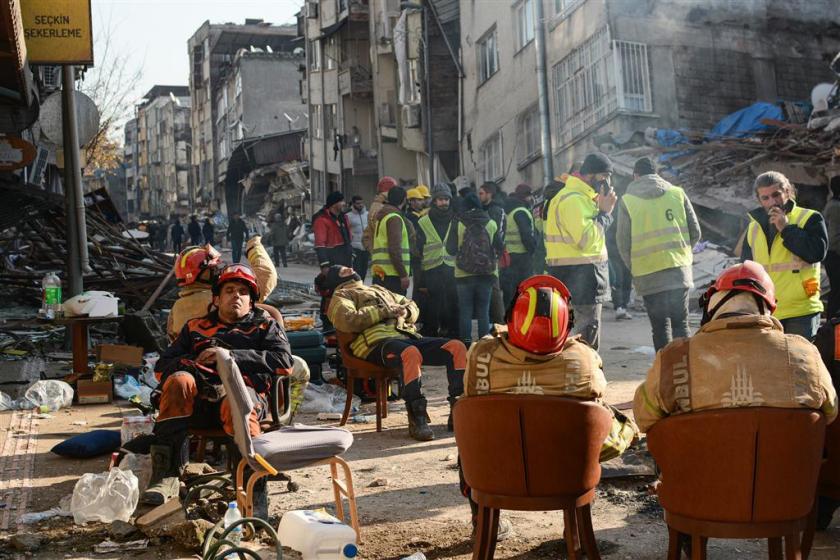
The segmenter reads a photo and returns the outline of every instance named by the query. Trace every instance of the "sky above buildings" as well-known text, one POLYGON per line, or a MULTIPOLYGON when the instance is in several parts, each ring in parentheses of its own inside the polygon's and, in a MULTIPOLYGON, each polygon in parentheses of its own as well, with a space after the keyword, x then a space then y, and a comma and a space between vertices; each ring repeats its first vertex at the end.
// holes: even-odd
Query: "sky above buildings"
POLYGON ((136 101, 154 85, 188 85, 189 64, 187 50, 187 40, 205 20, 214 23, 234 22, 243 23, 246 18, 259 18, 275 24, 294 23, 294 16, 301 8, 304 0, 92 0, 94 36, 110 31, 112 53, 103 58, 105 50, 101 44, 95 43, 95 62, 97 66, 118 54, 124 58, 129 76, 136 70, 142 70, 142 75, 133 96, 136 101))

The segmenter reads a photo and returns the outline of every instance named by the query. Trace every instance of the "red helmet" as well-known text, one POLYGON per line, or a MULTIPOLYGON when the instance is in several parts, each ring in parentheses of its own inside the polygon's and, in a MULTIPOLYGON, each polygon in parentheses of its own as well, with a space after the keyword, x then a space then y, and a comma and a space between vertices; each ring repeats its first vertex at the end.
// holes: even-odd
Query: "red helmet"
POLYGON ((556 278, 546 275, 535 275, 519 284, 516 294, 507 312, 508 339, 514 345, 534 354, 546 354, 555 353, 561 350, 572 327, 569 308, 570 294, 566 286, 556 278))
POLYGON ((384 176, 378 181, 377 186, 377 192, 381 193, 384 192, 388 192, 392 188, 398 185, 398 182, 392 177, 388 176, 384 176))
POLYGON ((251 291, 252 303, 259 299, 260 291, 254 274, 250 267, 242 264, 232 264, 224 267, 213 285, 213 294, 218 296, 223 285, 228 282, 235 281, 240 282, 248 286, 249 290, 251 291))
POLYGON ((220 253, 209 244, 202 246, 190 246, 183 250, 178 256, 175 265, 175 275, 179 286, 186 286, 195 283, 203 271, 216 266, 220 263, 220 253))
POLYGON ((767 305, 770 312, 776 310, 776 301, 774 284, 763 266, 751 260, 747 260, 742 263, 731 266, 723 271, 700 299, 700 307, 706 310, 713 294, 725 291, 744 291, 752 293, 761 298, 767 305))

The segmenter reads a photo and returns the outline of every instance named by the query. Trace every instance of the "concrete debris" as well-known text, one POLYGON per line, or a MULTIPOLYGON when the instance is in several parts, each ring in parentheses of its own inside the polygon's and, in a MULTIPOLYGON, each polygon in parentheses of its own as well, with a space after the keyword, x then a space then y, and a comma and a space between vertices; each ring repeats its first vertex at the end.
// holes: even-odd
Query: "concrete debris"
POLYGON ((389 479, 383 478, 378 478, 371 481, 368 485, 368 487, 384 487, 388 486, 390 483, 389 479))
POLYGON ((38 550, 42 544, 42 540, 39 535, 31 533, 19 533, 12 536, 10 540, 13 547, 17 550, 23 552, 32 552, 38 550))
POLYGON ((201 519, 186 521, 170 527, 165 534, 171 537, 178 543, 186 548, 193 550, 201 550, 205 537, 209 530, 213 528, 214 524, 209 521, 201 519))
POLYGON ((138 531, 137 527, 129 523, 117 520, 112 522, 109 529, 109 536, 119 542, 125 541, 136 534, 138 531))
POLYGON ((150 537, 154 537, 162 535, 170 528, 186 521, 185 513, 179 499, 173 499, 155 508, 136 520, 136 526, 145 534, 150 537))

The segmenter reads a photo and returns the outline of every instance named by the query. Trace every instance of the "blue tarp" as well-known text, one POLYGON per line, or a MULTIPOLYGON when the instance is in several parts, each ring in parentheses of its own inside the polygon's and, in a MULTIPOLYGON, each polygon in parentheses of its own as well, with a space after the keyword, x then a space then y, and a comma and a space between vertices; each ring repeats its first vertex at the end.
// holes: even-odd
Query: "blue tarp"
POLYGON ((672 147, 676 145, 689 143, 688 139, 681 131, 670 129, 657 129, 656 134, 656 140, 661 146, 668 147, 672 147))
POLYGON ((761 123, 762 119, 784 120, 784 114, 781 108, 773 103, 759 102, 726 116, 715 125, 706 138, 711 139, 722 137, 745 137, 757 132, 769 130, 773 128, 761 123))

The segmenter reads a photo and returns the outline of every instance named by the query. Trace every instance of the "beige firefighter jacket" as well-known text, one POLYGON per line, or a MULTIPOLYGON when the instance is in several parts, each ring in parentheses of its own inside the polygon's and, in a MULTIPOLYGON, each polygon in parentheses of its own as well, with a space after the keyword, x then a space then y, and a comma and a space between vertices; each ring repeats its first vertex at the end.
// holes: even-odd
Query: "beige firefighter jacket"
POLYGON ((633 409, 636 421, 645 432, 657 421, 669 415, 720 408, 758 406, 789 408, 804 407, 822 411, 829 423, 837 416, 837 397, 830 377, 815 346, 800 336, 785 334, 778 320, 767 315, 740 315, 711 320, 693 337, 675 340, 658 353, 645 381, 636 390, 633 409))
POLYGON ((465 397, 504 393, 573 397, 598 402, 606 407, 613 416, 611 431, 603 445, 600 460, 605 461, 621 455, 639 433, 634 421, 602 401, 607 385, 601 358, 597 352, 583 342, 578 336, 569 338, 559 353, 545 355, 533 354, 515 346, 508 341, 506 331, 502 328, 499 332, 481 339, 472 346, 468 354, 464 382, 465 397))
MULTIPOLYGON (((207 315, 212 299, 212 286, 205 282, 196 282, 179 290, 179 295, 170 312, 167 324, 167 333, 171 341, 176 338, 187 321, 207 315)), ((259 235, 248 240, 245 253, 250 266, 254 272, 260 291, 260 302, 264 301, 277 285, 277 274, 273 262, 262 244, 259 235)))
POLYGON ((358 334, 351 347, 354 355, 360 358, 366 358, 373 346, 380 341, 391 338, 419 338, 415 325, 419 315, 418 306, 411 300, 377 285, 367 286, 360 281, 350 281, 339 286, 333 293, 327 313, 328 317, 338 331, 358 334), (397 305, 406 309, 405 317, 396 317, 390 307, 397 305))

